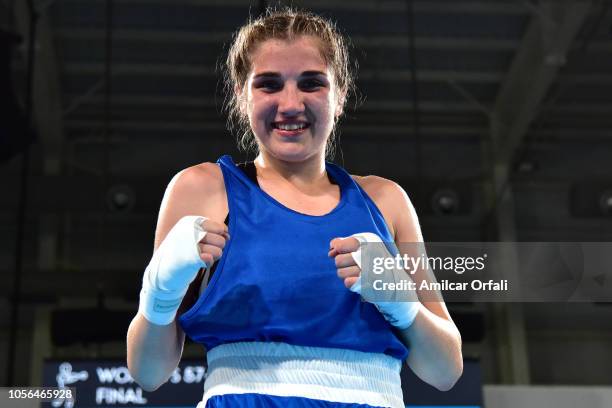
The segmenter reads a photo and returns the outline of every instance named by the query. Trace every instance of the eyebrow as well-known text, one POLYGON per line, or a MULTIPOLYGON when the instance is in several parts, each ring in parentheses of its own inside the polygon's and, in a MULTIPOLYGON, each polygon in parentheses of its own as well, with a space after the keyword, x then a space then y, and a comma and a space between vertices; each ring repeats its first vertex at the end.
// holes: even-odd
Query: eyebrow
MULTIPOLYGON (((254 79, 263 78, 278 78, 282 76, 279 73, 275 72, 264 72, 259 74, 258 74, 253 77, 254 79)), ((304 77, 327 76, 326 73, 319 71, 313 70, 311 71, 304 71, 300 76, 304 77)))

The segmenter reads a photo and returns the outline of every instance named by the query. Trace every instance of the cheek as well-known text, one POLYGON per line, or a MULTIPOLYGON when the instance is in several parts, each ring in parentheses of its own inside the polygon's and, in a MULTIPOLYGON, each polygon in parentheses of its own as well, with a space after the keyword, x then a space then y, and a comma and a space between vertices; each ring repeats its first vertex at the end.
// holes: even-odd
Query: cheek
POLYGON ((250 121, 252 125, 256 125, 266 118, 270 114, 272 107, 270 100, 264 96, 253 96, 255 97, 250 97, 246 104, 247 108, 247 113, 250 121))
POLYGON ((310 106, 312 110, 316 112, 318 117, 327 119, 329 116, 333 116, 334 109, 335 103, 334 99, 331 94, 327 93, 325 94, 313 95, 307 102, 307 106, 310 106))

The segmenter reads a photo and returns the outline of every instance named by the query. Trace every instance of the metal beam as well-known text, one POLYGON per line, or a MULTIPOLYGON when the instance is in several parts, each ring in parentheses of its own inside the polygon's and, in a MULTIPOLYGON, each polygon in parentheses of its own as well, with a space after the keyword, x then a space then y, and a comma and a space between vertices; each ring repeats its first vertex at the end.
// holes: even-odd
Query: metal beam
MULTIPOLYGON (((218 77, 218 71, 212 66, 199 64, 151 64, 124 63, 113 65, 113 77, 125 75, 150 76, 205 77, 218 77)), ((471 71, 430 70, 424 70, 419 73, 419 81, 432 82, 446 82, 450 81, 476 83, 499 83, 504 74, 499 72, 471 71)), ((386 81, 411 81, 410 70, 362 70, 359 75, 359 80, 368 80, 372 79, 386 81)), ((89 75, 100 76, 104 71, 104 63, 70 63, 66 65, 65 72, 69 74, 89 75)))
MULTIPOLYGON (((459 2, 452 0, 434 2, 426 0, 414 1, 414 9, 415 13, 429 14, 464 14, 523 15, 528 14, 529 10, 520 4, 512 3, 500 3, 488 1, 465 1, 459 2)), ((298 2, 308 7, 338 10, 339 9, 353 9, 369 11, 378 11, 399 12, 407 10, 406 2, 401 0, 390 0, 373 2, 370 0, 363 0, 348 2, 341 0, 334 1, 322 0, 302 0, 298 2)))
MULTIPOLYGON (((523 134, 537 113, 537 109, 548 89, 555 79, 558 68, 541 66, 530 70, 526 67, 519 75, 525 75, 509 81, 502 72, 482 71, 424 70, 419 73, 419 80, 427 82, 447 82, 451 81, 471 83, 490 83, 497 84, 503 80, 504 88, 503 95, 498 95, 495 106, 496 112, 504 121, 509 133, 519 135, 523 134), (520 88, 526 93, 518 93, 520 88), (535 74, 532 78, 527 72, 535 74), (535 81, 536 76, 542 80, 535 81), (546 75, 541 70, 547 70, 546 75)), ((217 77, 219 73, 215 68, 209 65, 195 64, 182 64, 160 63, 151 64, 139 63, 122 63, 113 65, 113 76, 127 75, 150 76, 203 77, 217 77)), ((359 80, 374 80, 411 82, 410 70, 400 69, 388 70, 364 70, 359 73, 359 80)), ((612 85, 612 74, 567 74, 559 77, 564 83, 604 85, 612 85)), ((104 71, 104 63, 68 63, 65 69, 65 73, 79 75, 102 75, 104 71)))
MULTIPOLYGON (((44 171, 54 174, 60 172, 63 140, 62 105, 61 90, 58 69, 58 59, 55 51, 54 38, 49 19, 44 10, 39 12, 39 16, 37 24, 36 53, 36 64, 34 68, 33 105, 34 120, 37 126, 37 132, 41 140, 44 151, 44 171)), ((26 1, 15 1, 16 24, 26 43, 29 31, 29 14, 26 1)))
MULTIPOLYGON (((132 106, 147 108, 162 107, 185 108, 194 108, 199 109, 220 107, 222 102, 211 97, 175 96, 145 96, 134 94, 113 95, 113 105, 128 108, 132 106)), ((599 115, 608 119, 612 110, 612 104, 599 104, 578 103, 569 105, 556 104, 548 107, 544 107, 542 111, 555 115, 578 116, 583 115, 591 117, 599 115)), ((472 113, 481 112, 481 109, 471 103, 430 100, 422 100, 419 105, 422 111, 427 112, 452 113, 472 113)), ((410 102, 391 100, 380 100, 368 99, 358 107, 358 112, 366 112, 372 110, 382 110, 390 112, 406 112, 411 106, 410 102)), ((94 94, 82 102, 83 106, 101 105, 105 102, 103 96, 94 94)), ((66 100, 76 100, 82 96, 75 94, 67 94, 66 100)), ((568 129, 559 129, 562 133, 568 129)), ((549 129, 547 133, 554 131, 549 129)), ((587 134, 590 129, 586 129, 587 134)))
MULTIPOLYGON (((517 241, 513 191, 509 181, 512 161, 515 151, 521 143, 531 123, 538 114, 538 109, 555 79, 561 65, 565 64, 566 56, 591 7, 590 1, 577 2, 568 0, 561 1, 545 0, 540 2, 523 38, 522 43, 500 88, 490 120, 490 140, 483 142, 483 159, 489 166, 491 177, 489 186, 484 191, 489 200, 485 205, 489 212, 494 211, 497 235, 496 240, 508 242, 506 253, 502 255, 499 265, 509 276, 517 269, 516 251, 512 244, 517 241)), ((530 377, 527 338, 522 304, 495 304, 493 311, 495 317, 499 371, 502 383, 525 384, 530 383, 530 377)))
POLYGON ((553 114, 572 115, 570 116, 585 115, 593 116, 596 115, 601 115, 609 118, 612 111, 612 104, 604 102, 595 104, 583 103, 579 103, 567 105, 556 104, 552 106, 543 108, 543 112, 547 112, 553 114))
MULTIPOLYGON (((55 303, 59 296, 73 296, 77 294, 84 297, 91 297, 99 293, 99 285, 103 285, 106 290, 118 297, 124 295, 138 293, 137 280, 125 279, 126 276, 137 276, 143 273, 136 268, 121 270, 116 268, 92 269, 88 267, 78 268, 67 270, 50 269, 46 270, 32 270, 25 269, 22 298, 24 303, 55 303)), ((4 285, 0 289, 0 298, 10 295, 4 285)), ((6 271, 0 270, 0 274, 6 271)))
MULTIPOLYGON (((575 38, 588 15, 591 5, 591 1, 547 0, 540 3, 540 10, 549 17, 545 18, 539 15, 533 18, 528 27, 520 47, 503 82, 495 102, 494 113, 499 123, 499 139, 495 141, 497 158, 503 162, 509 162, 523 139, 530 125, 538 113, 538 108, 555 80, 560 68, 565 62, 567 54, 575 38)), ((587 81, 584 76, 581 81, 587 81)))
MULTIPOLYGON (((503 87, 507 89, 502 96, 497 96, 496 105, 497 113, 503 117, 508 128, 516 122, 517 129, 512 131, 526 130, 522 124, 529 124, 537 112, 537 107, 556 78, 556 73, 548 73, 546 77, 541 76, 541 72, 537 67, 532 71, 524 67, 524 71, 516 75, 525 75, 510 81, 502 72, 486 71, 424 70, 419 73, 419 80, 430 82, 447 82, 451 81, 471 83, 491 83, 496 84, 505 81, 503 87), (543 80, 538 82, 531 78, 526 72, 532 72, 543 80), (521 102, 533 106, 534 110, 528 110, 526 106, 515 106, 521 102), (526 94, 517 94, 519 87, 526 90, 526 94)), ((151 64, 141 63, 122 63, 113 65, 113 76, 131 75, 146 76, 209 77, 215 77, 219 75, 218 70, 209 65, 160 63, 151 64)), ((368 80, 397 81, 407 82, 411 81, 410 71, 402 69, 387 70, 364 70, 359 73, 359 80, 368 80)), ((565 83, 601 85, 612 85, 612 74, 565 74, 557 78, 565 83)), ((104 63, 73 63, 66 64, 65 72, 69 74, 101 76, 104 71, 104 63)))
MULTIPOLYGON (((420 0, 415 2, 415 12, 434 14, 464 14, 507 15, 525 15, 529 13, 529 8, 519 3, 509 2, 500 3, 483 0, 477 1, 465 1, 459 2, 452 0, 431 2, 427 0, 420 0)), ((291 1, 285 0, 284 3, 299 7, 306 7, 312 10, 322 9, 329 10, 369 11, 390 12, 399 12, 406 11, 406 2, 402 0, 386 0, 374 2, 370 0, 354 0, 350 2, 342 0, 299 0, 291 1)), ((122 4, 171 5, 199 7, 238 7, 247 9, 253 4, 248 0, 122 0, 122 4)), ((100 3, 105 0, 89 0, 88 3, 100 3)))
MULTIPOLYGON (((117 63, 112 65, 113 71, 113 77, 125 75, 152 76, 175 76, 198 77, 206 76, 215 77, 218 73, 214 67, 209 65, 159 63, 155 64, 121 63, 117 63)), ((82 74, 99 76, 103 75, 105 68, 104 63, 67 63, 64 72, 70 74, 82 74)))
POLYGON ((562 74, 558 76, 559 81, 563 82, 563 84, 572 85, 591 85, 604 86, 608 86, 612 85, 612 75, 608 74, 602 74, 591 73, 587 74, 562 74))
MULTIPOLYGON (((212 97, 172 96, 146 96, 130 94, 114 95, 113 100, 114 106, 127 107, 135 107, 152 108, 156 107, 189 108, 203 109, 204 108, 215 108, 221 106, 221 101, 212 97)), ((481 110, 472 105, 461 102, 452 102, 429 100, 424 100, 419 103, 420 109, 425 112, 454 113, 478 112, 481 110)), ((368 99, 357 108, 358 112, 365 112, 373 110, 380 110, 390 112, 407 112, 412 105, 411 102, 400 101, 396 100, 378 100, 368 99)), ((82 106, 102 105, 104 101, 102 95, 92 95, 82 102, 82 106)), ((66 96, 68 100, 77 100, 81 95, 70 94, 66 96)), ((606 112, 611 112, 612 108, 606 112)))
MULTIPOLYGON (((221 120, 217 122, 205 121, 161 121, 115 120, 113 123, 113 129, 118 132, 142 131, 145 139, 149 137, 148 132, 193 132, 198 134, 208 132, 227 132, 226 124, 221 120)), ((361 124, 354 126, 346 125, 342 127, 342 131, 347 133, 364 134, 377 134, 381 133, 390 134, 403 134, 408 138, 412 132, 410 122, 403 126, 399 125, 376 125, 361 124)), ((482 136, 488 133, 486 127, 460 125, 444 126, 429 126, 425 125, 420 128, 424 134, 458 135, 458 136, 465 135, 482 136)), ((66 122, 67 129, 72 130, 90 132, 100 127, 102 124, 101 120, 95 120, 75 119, 66 122)))
POLYGON ((35 310, 34 315, 34 319, 32 331, 32 337, 30 367, 30 380, 29 385, 34 386, 43 386, 42 378, 43 368, 43 363, 45 360, 53 357, 52 351, 53 347, 51 336, 51 307, 38 305, 35 310))
MULTIPOLYGON (((205 32, 169 30, 123 29, 116 29, 113 34, 114 41, 128 41, 182 44, 194 43, 199 44, 220 44, 231 39, 232 32, 205 32)), ((419 50, 428 49, 478 51, 513 51, 519 46, 519 41, 511 39, 475 38, 420 37, 416 37, 415 45, 419 50)), ((350 37, 355 47, 371 47, 375 48, 386 47, 408 47, 409 39, 404 36, 380 35, 365 36, 356 34, 350 37)), ((63 40, 77 39, 82 40, 104 40, 104 30, 92 28, 64 28, 57 30, 57 35, 63 40)))
MULTIPOLYGON (((36 50, 33 85, 33 117, 36 125, 37 133, 42 143, 43 173, 47 175, 57 175, 61 173, 64 141, 64 133, 62 109, 61 87, 59 79, 58 64, 50 21, 44 9, 34 11, 38 14, 35 44, 36 50)), ((52 269, 57 265, 59 220, 57 216, 48 214, 40 218, 39 228, 38 253, 37 259, 39 267, 43 269, 52 269)), ((29 34, 29 12, 26 1, 16 1, 15 6, 16 25, 27 41, 29 34)))
MULTIPOLYGON (((516 252, 511 243, 516 241, 516 227, 514 219, 514 209, 512 192, 506 185, 508 167, 500 164, 495 158, 493 141, 498 138, 499 127, 495 114, 490 114, 490 139, 483 138, 481 143, 483 167, 490 171, 490 179, 482 182, 483 196, 488 200, 484 203, 485 215, 485 224, 483 230, 483 240, 508 241, 504 251, 499 254, 499 259, 495 259, 497 267, 508 277, 516 270, 516 252), (490 235, 489 214, 493 213, 496 225, 495 236, 490 235)), ((495 351, 497 355, 498 370, 502 383, 523 384, 529 383, 529 372, 526 334, 521 304, 514 304, 500 303, 490 305, 490 310, 495 327, 495 351)))
MULTIPOLYGON (((232 39, 232 32, 220 32, 165 30, 131 29, 119 28, 113 31, 113 40, 118 42, 125 41, 151 42, 160 43, 184 43, 207 44, 219 44, 232 39)), ((105 30, 94 28, 61 28, 56 30, 57 36, 63 41, 72 39, 85 40, 103 40, 105 36, 105 30)))

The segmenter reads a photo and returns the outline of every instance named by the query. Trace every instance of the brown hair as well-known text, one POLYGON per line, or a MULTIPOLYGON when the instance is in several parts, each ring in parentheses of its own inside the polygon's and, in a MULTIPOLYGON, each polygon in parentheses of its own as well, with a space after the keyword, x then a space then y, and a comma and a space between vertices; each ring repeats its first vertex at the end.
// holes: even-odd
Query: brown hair
MULTIPOLYGON (((292 40, 300 36, 309 35, 319 39, 322 56, 332 71, 339 94, 344 96, 341 102, 343 109, 348 95, 354 88, 353 74, 349 68, 348 44, 333 22, 312 13, 288 8, 278 9, 268 8, 265 14, 254 20, 250 20, 236 32, 229 50, 225 65, 225 75, 226 99, 225 108, 228 114, 228 124, 231 130, 237 131, 238 146, 247 151, 252 150, 257 151, 257 143, 249 125, 248 117, 240 110, 240 101, 235 89, 243 89, 251 69, 251 54, 260 43, 270 39, 292 40)), ((334 130, 328 139, 326 149, 326 156, 333 156, 334 144, 334 130)))

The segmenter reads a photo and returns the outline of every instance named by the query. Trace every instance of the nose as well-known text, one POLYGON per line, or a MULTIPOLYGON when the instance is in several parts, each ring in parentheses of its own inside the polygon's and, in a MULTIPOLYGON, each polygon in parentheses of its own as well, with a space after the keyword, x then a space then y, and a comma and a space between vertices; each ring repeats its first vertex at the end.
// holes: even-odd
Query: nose
POLYGON ((279 100, 278 109, 279 113, 285 116, 295 116, 300 114, 304 112, 305 107, 304 106, 303 96, 301 92, 295 84, 286 84, 283 88, 279 95, 279 100))

